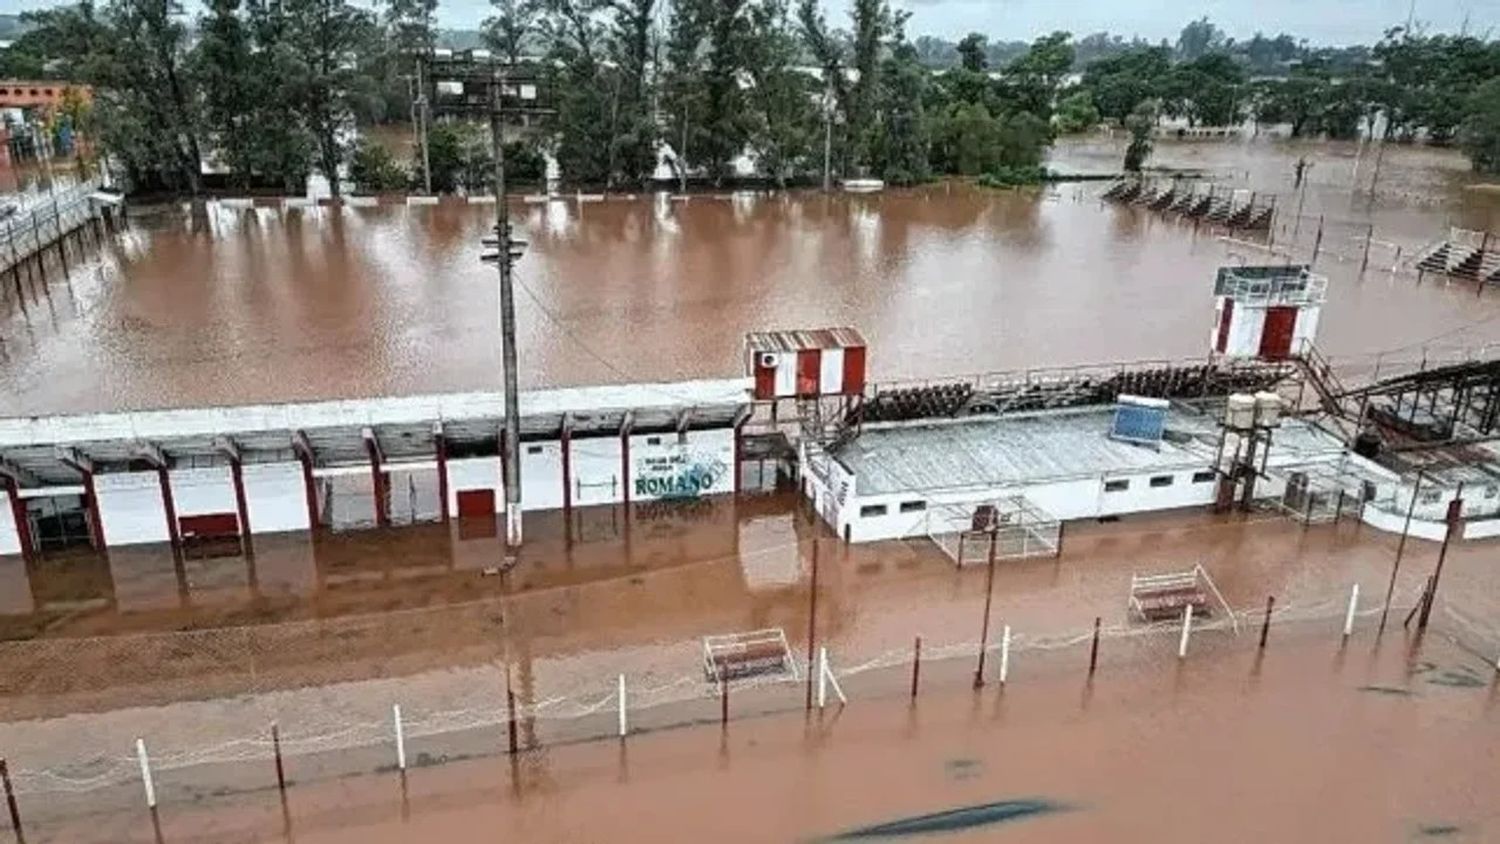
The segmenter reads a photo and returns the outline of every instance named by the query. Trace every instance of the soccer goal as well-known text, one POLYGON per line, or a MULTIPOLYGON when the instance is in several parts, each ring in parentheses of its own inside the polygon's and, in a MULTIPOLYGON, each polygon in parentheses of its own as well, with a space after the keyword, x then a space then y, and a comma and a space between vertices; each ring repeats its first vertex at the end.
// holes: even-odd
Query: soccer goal
POLYGON ((731 681, 755 677, 795 680, 799 678, 798 666, 791 653, 786 636, 782 627, 739 633, 705 636, 703 640, 703 665, 706 677, 711 682, 731 681))
POLYGON ((993 544, 996 559, 1015 559, 1056 556, 1060 547, 1061 522, 1023 496, 1011 496, 984 501, 930 506, 927 513, 926 530, 928 538, 959 567, 988 562, 993 544))
POLYGON ((1221 610, 1230 621, 1234 631, 1238 634, 1238 619, 1205 569, 1198 563, 1191 570, 1148 575, 1132 574, 1129 600, 1130 616, 1147 623, 1181 619, 1187 608, 1192 607, 1194 616, 1210 616, 1221 610))

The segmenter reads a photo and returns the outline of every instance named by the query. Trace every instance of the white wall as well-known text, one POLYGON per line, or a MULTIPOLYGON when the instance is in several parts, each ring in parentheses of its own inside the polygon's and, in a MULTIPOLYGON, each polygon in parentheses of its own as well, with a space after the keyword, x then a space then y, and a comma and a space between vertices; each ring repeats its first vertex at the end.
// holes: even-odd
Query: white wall
POLYGON ((864 542, 926 535, 931 522, 940 533, 943 528, 960 529, 967 526, 968 516, 944 512, 944 505, 979 503, 1020 494, 1061 521, 1208 505, 1214 502, 1215 484, 1211 482, 1192 483, 1196 469, 1180 468, 1133 475, 1069 479, 1022 486, 927 495, 918 493, 872 496, 855 496, 841 512, 842 517, 835 527, 843 536, 843 525, 848 523, 851 542, 864 542), (1105 481, 1128 480, 1129 488, 1118 492, 1104 492, 1105 481), (1150 478, 1171 475, 1173 484, 1163 487, 1151 487, 1150 478), (901 512, 902 502, 923 502, 925 509, 909 512, 901 512), (885 506, 884 515, 863 516, 864 507, 885 506))
POLYGON ((555 509, 563 506, 562 483, 561 445, 558 441, 542 442, 523 442, 520 447, 521 459, 521 484, 522 510, 555 509))
POLYGON ((251 529, 253 533, 305 530, 310 528, 306 500, 306 494, 301 464, 297 462, 280 463, 243 464, 242 472, 251 529))
POLYGON ((175 511, 179 517, 215 513, 238 513, 230 468, 225 466, 195 469, 173 470, 169 472, 175 511))
POLYGON ((697 489, 697 495, 724 494, 734 492, 734 431, 728 428, 688 432, 681 443, 676 433, 631 435, 630 440, 630 478, 632 501, 646 501, 676 497, 672 493, 663 494, 663 490, 686 481, 708 481, 707 485, 697 489))
POLYGON ((621 453, 621 439, 617 436, 597 438, 575 439, 571 442, 571 471, 573 482, 573 505, 579 506, 614 503, 623 500, 625 480, 622 476, 621 453))
POLYGON ((106 545, 118 545, 170 541, 165 510, 157 474, 153 471, 104 474, 96 475, 94 479, 98 507, 106 545))
POLYGON ((1231 314, 1232 323, 1225 354, 1235 356, 1258 356, 1266 312, 1265 307, 1253 307, 1236 301, 1231 314))
POLYGON ((495 492, 495 512, 504 511, 504 500, 501 461, 499 456, 455 459, 449 459, 446 463, 448 474, 449 513, 452 518, 458 518, 458 492, 467 491, 489 489, 495 492))
POLYGON ((20 554, 22 550, 18 531, 15 524, 8 494, 0 493, 0 555, 20 554))

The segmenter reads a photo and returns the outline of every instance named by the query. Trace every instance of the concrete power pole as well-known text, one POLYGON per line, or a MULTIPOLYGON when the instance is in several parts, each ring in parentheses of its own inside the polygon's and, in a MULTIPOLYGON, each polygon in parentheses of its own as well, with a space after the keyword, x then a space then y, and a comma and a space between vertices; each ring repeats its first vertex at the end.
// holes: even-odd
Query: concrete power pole
POLYGON ((519 437, 519 415, 516 328, 512 273, 512 264, 518 247, 523 246, 511 240, 506 199, 506 191, 502 101, 505 75, 502 71, 497 73, 491 88, 491 116, 492 148, 495 164, 496 235, 498 243, 499 289, 505 400, 504 441, 505 462, 504 473, 508 549, 518 548, 522 543, 521 483, 519 437))

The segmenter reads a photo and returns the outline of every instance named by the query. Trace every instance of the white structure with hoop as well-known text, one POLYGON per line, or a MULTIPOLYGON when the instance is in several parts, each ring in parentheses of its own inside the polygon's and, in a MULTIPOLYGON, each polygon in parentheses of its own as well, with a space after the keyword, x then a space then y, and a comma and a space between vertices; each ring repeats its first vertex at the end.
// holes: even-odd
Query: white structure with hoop
POLYGON ((937 505, 926 510, 926 531, 928 538, 959 566, 987 563, 992 542, 997 560, 1056 556, 1060 550, 1061 523, 1051 514, 1029 501, 1025 496, 1016 495, 994 499, 937 505))

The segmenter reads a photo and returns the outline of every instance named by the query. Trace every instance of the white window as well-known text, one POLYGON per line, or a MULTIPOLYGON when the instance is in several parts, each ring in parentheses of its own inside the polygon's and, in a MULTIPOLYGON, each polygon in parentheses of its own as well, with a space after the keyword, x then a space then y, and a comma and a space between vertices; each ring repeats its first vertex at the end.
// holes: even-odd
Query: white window
POLYGON ((1130 484, 1129 480, 1121 479, 1119 480, 1107 480, 1104 484, 1104 491, 1108 493, 1123 492, 1128 490, 1130 484))
POLYGON ((886 505, 882 504, 866 505, 861 507, 860 514, 862 518, 878 517, 886 515, 887 511, 886 505))

